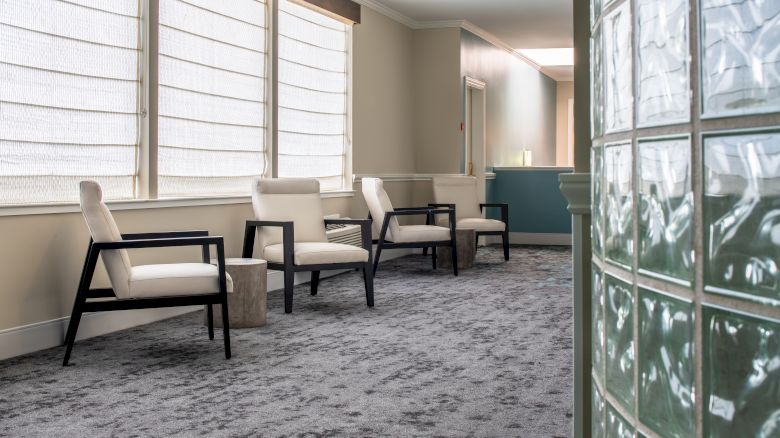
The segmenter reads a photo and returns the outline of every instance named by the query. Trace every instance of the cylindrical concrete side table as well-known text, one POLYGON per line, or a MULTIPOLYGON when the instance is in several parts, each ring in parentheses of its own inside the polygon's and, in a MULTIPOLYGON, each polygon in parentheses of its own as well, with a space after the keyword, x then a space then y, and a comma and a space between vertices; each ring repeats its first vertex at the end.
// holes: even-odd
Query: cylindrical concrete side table
MULTIPOLYGON (((458 269, 467 269, 473 267, 475 258, 476 248, 476 231, 473 229, 456 229, 456 242, 458 262, 458 269)), ((452 262, 451 251, 449 247, 437 247, 437 264, 442 268, 452 268, 452 262)))
MULTIPOLYGON (((266 274, 267 270, 267 261, 258 259, 228 258, 225 261, 225 267, 233 282, 233 292, 228 294, 228 310, 231 328, 247 328, 264 326, 266 322, 267 300, 266 290, 267 280, 266 274)), ((214 327, 222 327, 221 305, 214 305, 214 327)), ((206 311, 204 313, 204 323, 208 324, 206 311)), ((217 264, 216 259, 211 259, 212 264, 217 264)))

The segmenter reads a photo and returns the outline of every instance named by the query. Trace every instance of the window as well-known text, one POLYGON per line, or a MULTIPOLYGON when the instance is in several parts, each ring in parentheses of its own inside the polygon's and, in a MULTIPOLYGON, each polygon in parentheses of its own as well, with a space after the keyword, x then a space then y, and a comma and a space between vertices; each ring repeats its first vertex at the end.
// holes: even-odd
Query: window
POLYGON ((201 0, 160 0, 159 63, 158 191, 159 197, 249 193, 251 178, 265 174, 266 38, 265 4, 255 0, 232 0, 228 2, 201 0))
POLYGON ((279 2, 278 77, 278 173, 280 177, 317 177, 320 181, 322 190, 335 190, 344 188, 346 168, 346 152, 349 146, 348 113, 348 80, 349 42, 348 27, 341 22, 285 0, 279 2))
POLYGON ((281 177, 317 177, 323 190, 344 189, 350 169, 347 159, 350 145, 349 103, 350 25, 285 0, 278 0, 278 23, 269 23, 274 15, 265 0, 0 0, 0 205, 77 202, 79 180, 94 179, 102 185, 106 200, 243 195, 250 194, 252 178, 272 175, 272 166, 281 177), (279 31, 277 56, 271 56, 272 29, 279 31), (270 107, 268 95, 276 99, 277 108, 270 107), (267 122, 277 113, 275 127, 267 122), (271 138, 278 140, 271 155, 271 138), (146 19, 159 11, 155 21, 146 19))
POLYGON ((140 78, 142 59, 140 48, 140 14, 137 0, 113 0, 109 2, 90 0, 4 0, 0 9, 0 139, 0 204, 21 204, 74 201, 78 198, 78 180, 94 179, 100 182, 108 199, 127 199, 135 197, 139 138, 140 78))

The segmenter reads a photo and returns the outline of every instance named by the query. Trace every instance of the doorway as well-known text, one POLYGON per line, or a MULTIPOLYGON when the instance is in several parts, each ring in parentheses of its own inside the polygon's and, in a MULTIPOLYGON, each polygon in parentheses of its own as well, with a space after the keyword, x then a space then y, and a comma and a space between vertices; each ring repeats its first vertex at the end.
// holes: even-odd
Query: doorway
POLYGON ((464 137, 465 141, 464 165, 463 174, 475 176, 477 180, 478 198, 481 203, 486 202, 486 89, 486 83, 470 77, 465 77, 464 137))

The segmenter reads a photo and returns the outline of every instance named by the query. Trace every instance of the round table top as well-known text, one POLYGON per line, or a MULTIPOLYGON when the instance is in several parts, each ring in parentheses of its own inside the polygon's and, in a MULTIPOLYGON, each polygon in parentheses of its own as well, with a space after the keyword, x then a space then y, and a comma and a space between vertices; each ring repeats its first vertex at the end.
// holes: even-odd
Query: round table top
MULTIPOLYGON (((240 265, 258 265, 267 264, 266 260, 251 258, 226 258, 225 261, 226 266, 229 265, 233 266, 240 265)), ((217 259, 213 258, 211 260, 211 264, 218 264, 217 259)))

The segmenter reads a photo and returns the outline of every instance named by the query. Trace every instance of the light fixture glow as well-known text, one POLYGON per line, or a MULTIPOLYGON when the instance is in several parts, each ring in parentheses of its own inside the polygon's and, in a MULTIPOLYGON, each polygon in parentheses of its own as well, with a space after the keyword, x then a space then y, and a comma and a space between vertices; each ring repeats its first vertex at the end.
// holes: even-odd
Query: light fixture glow
POLYGON ((573 48, 553 48, 551 49, 517 49, 516 51, 541 66, 574 66, 574 57, 573 48))

